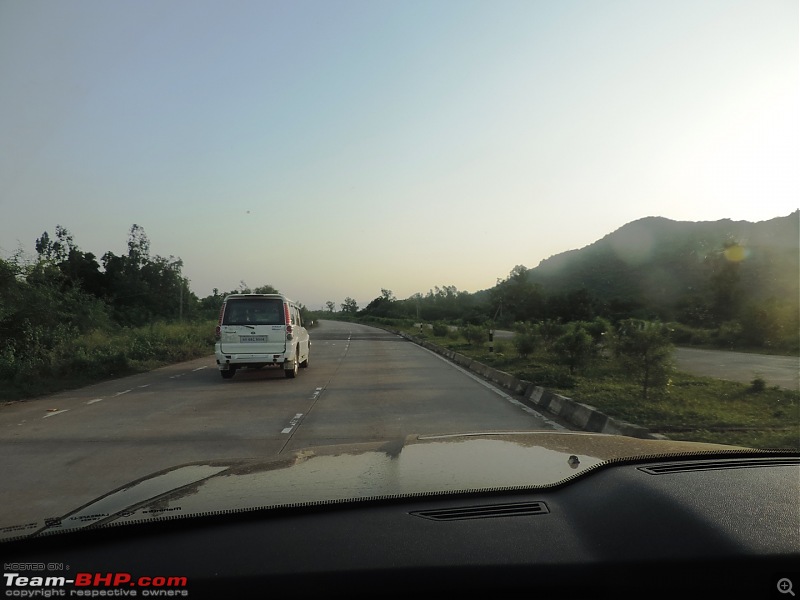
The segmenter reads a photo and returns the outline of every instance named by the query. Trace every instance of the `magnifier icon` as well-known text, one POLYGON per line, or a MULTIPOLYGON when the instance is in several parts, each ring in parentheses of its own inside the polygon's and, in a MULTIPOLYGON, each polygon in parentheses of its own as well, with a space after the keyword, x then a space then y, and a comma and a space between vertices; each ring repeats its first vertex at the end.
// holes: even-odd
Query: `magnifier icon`
POLYGON ((777 587, 778 591, 782 594, 791 594, 794 598, 795 594, 792 589, 793 585, 791 580, 787 578, 781 578, 777 583, 777 587))

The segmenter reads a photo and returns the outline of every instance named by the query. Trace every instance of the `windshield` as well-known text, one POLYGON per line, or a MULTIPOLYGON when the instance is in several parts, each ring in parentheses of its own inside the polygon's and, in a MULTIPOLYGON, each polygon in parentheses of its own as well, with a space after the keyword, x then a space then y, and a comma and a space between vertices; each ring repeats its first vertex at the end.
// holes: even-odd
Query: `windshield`
POLYGON ((283 303, 280 299, 254 299, 248 300, 236 299, 226 301, 222 322, 223 325, 284 325, 283 303))
MULTIPOLYGON (((294 486, 294 473, 318 475, 336 499, 370 494, 478 489, 483 485, 534 485, 549 467, 535 458, 518 470, 503 470, 501 455, 553 458, 553 483, 615 458, 659 454, 659 449, 800 448, 800 242, 800 94, 798 82, 798 4, 786 1, 373 1, 111 2, 0 2, 0 408, 0 534, 37 531, 49 524, 104 520, 118 514, 90 508, 98 498, 147 500, 131 492, 162 495, 171 481, 191 486, 213 471, 213 487, 234 509, 242 500, 226 471, 242 461, 297 469, 271 478, 294 486), (425 474, 425 454, 443 461, 467 460, 468 467, 425 474), (367 458, 337 461, 342 456, 369 447, 367 458), (324 470, 340 461, 359 474, 324 470), (709 446, 657 445, 658 440, 709 446)), ((327 488, 317 487, 307 498, 324 499, 327 488)))

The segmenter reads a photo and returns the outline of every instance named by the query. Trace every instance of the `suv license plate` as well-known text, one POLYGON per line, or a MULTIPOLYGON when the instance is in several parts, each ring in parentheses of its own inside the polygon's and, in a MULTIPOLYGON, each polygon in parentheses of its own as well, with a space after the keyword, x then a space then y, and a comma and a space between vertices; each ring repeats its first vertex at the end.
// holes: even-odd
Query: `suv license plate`
POLYGON ((267 336, 262 336, 252 335, 250 336, 240 336, 239 339, 241 343, 267 343, 267 336))

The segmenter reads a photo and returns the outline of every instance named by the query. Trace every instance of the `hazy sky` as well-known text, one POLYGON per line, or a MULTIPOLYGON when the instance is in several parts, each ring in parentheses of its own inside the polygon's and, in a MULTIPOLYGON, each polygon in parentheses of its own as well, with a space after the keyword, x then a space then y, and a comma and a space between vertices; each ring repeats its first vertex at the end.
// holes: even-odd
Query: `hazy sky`
POLYGON ((387 287, 400 298, 448 284, 469 292, 490 287, 519 263, 532 267, 553 254, 587 245, 632 220, 651 215, 680 220, 764 220, 789 214, 800 206, 800 111, 797 0, 632 0, 414 1, 288 0, 279 2, 202 0, 0 0, 0 254, 5 257, 20 248, 33 255, 35 238, 59 224, 70 230, 83 251, 124 253, 130 225, 139 223, 150 237, 152 254, 180 256, 197 295, 268 283, 313 308, 352 296, 363 306, 387 287))

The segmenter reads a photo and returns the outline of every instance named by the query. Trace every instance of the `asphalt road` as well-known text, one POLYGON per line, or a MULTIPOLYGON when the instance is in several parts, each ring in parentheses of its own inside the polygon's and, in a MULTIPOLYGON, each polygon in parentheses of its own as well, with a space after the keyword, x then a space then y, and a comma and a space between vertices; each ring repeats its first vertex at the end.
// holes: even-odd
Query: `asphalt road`
POLYGON ((310 366, 295 379, 286 379, 278 368, 238 372, 232 380, 221 379, 212 356, 43 398, 0 407, 0 527, 46 516, 59 516, 129 482, 168 467, 200 460, 270 456, 307 446, 399 439, 414 434, 551 429, 560 427, 494 387, 436 355, 391 333, 361 325, 324 321, 311 332, 310 366))
POLYGON ((721 351, 679 347, 675 349, 675 361, 677 369, 693 374, 746 383, 750 383, 757 377, 763 378, 767 385, 796 390, 800 390, 800 357, 775 356, 752 353, 721 351))

